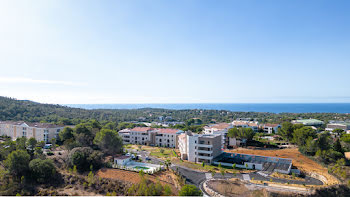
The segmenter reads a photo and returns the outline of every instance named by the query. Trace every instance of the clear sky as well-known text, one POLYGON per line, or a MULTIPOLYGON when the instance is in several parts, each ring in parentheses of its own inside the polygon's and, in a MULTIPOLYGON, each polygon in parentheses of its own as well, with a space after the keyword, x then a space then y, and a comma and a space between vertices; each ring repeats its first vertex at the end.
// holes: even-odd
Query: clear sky
POLYGON ((177 1, 163 0, 126 0, 122 1, 112 0, 40 0, 32 1, 0 0, 0 95, 49 103, 69 104, 86 103, 224 103, 309 102, 350 102, 350 1, 294 0, 255 0, 227 1, 189 0, 177 1))

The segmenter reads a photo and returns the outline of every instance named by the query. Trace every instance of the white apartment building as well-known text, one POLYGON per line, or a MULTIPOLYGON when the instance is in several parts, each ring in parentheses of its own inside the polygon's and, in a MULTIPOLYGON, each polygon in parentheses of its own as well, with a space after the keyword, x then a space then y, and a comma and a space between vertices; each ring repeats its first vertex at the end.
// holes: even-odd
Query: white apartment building
POLYGON ((233 128, 233 125, 229 123, 217 123, 219 124, 214 124, 207 126, 204 127, 204 134, 220 134, 222 137, 222 148, 224 148, 228 143, 227 135, 230 128, 233 128))
POLYGON ((252 128, 254 132, 258 132, 259 126, 258 127, 258 122, 250 121, 246 121, 236 120, 232 122, 232 125, 235 127, 250 128, 252 128))
POLYGON ((47 143, 50 142, 52 138, 57 138, 59 133, 64 127, 52 124, 44 123, 32 123, 20 121, 16 122, 10 121, 3 121, 1 122, 0 123, 0 133, 1 137, 3 135, 8 136, 12 138, 12 140, 16 140, 17 138, 24 137, 29 138, 33 137, 38 141, 43 141, 47 143))
POLYGON ((222 138, 220 134, 194 134, 190 132, 179 134, 178 139, 178 147, 181 155, 181 159, 199 163, 212 163, 214 158, 222 154, 222 138))
POLYGON ((262 128, 264 131, 265 132, 269 134, 276 133, 278 132, 278 128, 281 128, 281 125, 277 124, 271 124, 267 123, 263 125, 262 124, 262 128))
POLYGON ((182 133, 183 133, 183 131, 175 129, 152 128, 149 127, 136 127, 132 129, 125 129, 118 132, 120 136, 121 136, 123 140, 123 144, 134 144, 147 145, 156 146, 167 147, 176 148, 177 146, 177 136, 182 133))

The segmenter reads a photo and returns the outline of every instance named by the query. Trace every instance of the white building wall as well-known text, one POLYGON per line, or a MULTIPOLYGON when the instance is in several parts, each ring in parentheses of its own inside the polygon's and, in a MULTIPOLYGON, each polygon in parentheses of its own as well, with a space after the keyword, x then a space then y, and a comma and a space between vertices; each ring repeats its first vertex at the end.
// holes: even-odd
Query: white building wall
POLYGON ((197 162, 197 156, 196 158, 197 152, 196 148, 197 150, 198 137, 194 136, 191 136, 187 135, 187 149, 188 161, 195 162, 197 162))

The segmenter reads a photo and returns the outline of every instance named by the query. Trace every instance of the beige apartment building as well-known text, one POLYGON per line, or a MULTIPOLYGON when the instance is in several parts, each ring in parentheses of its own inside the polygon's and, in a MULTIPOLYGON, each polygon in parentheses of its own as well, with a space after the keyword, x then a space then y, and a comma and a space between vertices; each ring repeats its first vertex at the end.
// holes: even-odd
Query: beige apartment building
POLYGON ((52 138, 57 138, 58 134, 64 127, 52 124, 44 123, 32 123, 21 121, 13 122, 15 121, 1 121, 0 124, 0 135, 3 136, 3 135, 8 136, 12 138, 12 140, 16 140, 17 138, 24 137, 29 138, 33 137, 38 141, 43 141, 47 143, 51 141, 52 138))
POLYGON ((182 133, 183 133, 183 131, 176 129, 153 128, 148 127, 136 127, 132 129, 125 129, 118 132, 120 136, 121 136, 123 140, 123 144, 137 144, 144 145, 157 146, 164 147, 177 148, 177 136, 182 133))

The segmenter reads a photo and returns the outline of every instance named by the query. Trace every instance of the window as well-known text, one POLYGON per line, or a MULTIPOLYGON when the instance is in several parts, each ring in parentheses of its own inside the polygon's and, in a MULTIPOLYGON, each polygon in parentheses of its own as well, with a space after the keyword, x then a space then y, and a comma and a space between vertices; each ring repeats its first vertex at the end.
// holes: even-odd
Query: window
POLYGON ((49 131, 48 130, 44 130, 44 140, 47 144, 49 141, 49 131))

